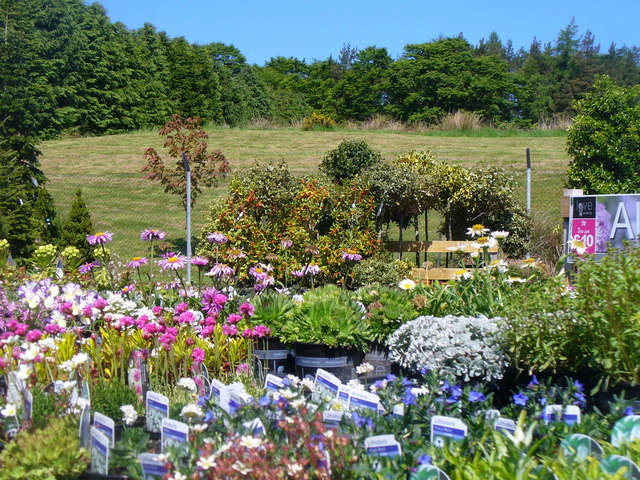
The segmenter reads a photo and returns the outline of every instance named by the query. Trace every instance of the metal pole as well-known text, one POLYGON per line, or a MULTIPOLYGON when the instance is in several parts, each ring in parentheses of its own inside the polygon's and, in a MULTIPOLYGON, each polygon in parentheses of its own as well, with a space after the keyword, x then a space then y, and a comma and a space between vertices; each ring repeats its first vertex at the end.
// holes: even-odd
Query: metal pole
POLYGON ((189 284, 191 281, 191 204, 191 172, 189 162, 185 153, 183 151, 182 155, 182 159, 186 174, 186 203, 185 207, 186 211, 186 238, 187 272, 186 279, 189 284))
POLYGON ((530 150, 528 147, 526 150, 527 169, 526 186, 526 204, 527 212, 531 214, 531 163, 530 150))

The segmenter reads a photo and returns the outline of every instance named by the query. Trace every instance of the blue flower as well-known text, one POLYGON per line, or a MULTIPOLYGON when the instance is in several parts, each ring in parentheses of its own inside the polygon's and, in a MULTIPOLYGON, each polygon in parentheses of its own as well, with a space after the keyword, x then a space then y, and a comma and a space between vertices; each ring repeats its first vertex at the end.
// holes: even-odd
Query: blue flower
POLYGON ((631 415, 635 415, 635 413, 632 407, 630 406, 628 406, 625 410, 624 415, 627 416, 631 415))
POLYGON ((415 397, 411 391, 411 388, 407 388, 405 391, 405 396, 403 400, 404 404, 407 406, 411 405, 415 405, 415 397))
POLYGON ((361 415, 356 412, 352 412, 352 418, 354 422, 355 425, 359 428, 360 428, 366 425, 370 428, 373 429, 375 424, 373 422, 371 418, 364 416, 361 415))
POLYGON ((387 374, 386 379, 388 382, 392 382, 396 380, 398 378, 395 375, 391 374, 387 374))
POLYGON ((527 395, 526 395, 522 393, 514 395, 513 396, 513 402, 516 406, 517 405, 525 407, 528 400, 528 399, 527 395))
POLYGON ((575 402, 574 403, 580 407, 584 407, 586 404, 586 397, 584 393, 580 392, 575 392, 577 393, 574 393, 575 402))
POLYGON ((539 385, 539 382, 537 378, 534 373, 534 375, 532 375, 532 378, 528 385, 528 388, 532 389, 539 385))
POLYGON ((428 374, 430 370, 431 369, 427 366, 423 366, 420 370, 420 374, 424 376, 428 374))
POLYGON ((577 380, 575 380, 574 383, 574 387, 580 392, 582 392, 584 389, 584 385, 580 382, 577 380))
POLYGON ((547 400, 546 397, 541 397, 539 400, 540 405, 544 406, 545 405, 547 404, 547 400))
POLYGON ((271 404, 271 400, 269 396, 264 396, 259 399, 259 404, 261 407, 265 407, 271 404))
POLYGON ((441 392, 448 393, 451 387, 451 386, 448 380, 445 380, 445 381, 441 388, 441 392))
POLYGON ((469 393, 468 400, 471 402, 481 402, 485 400, 485 396, 483 393, 476 391, 478 390, 474 390, 469 393))
POLYGON ((451 389, 451 396, 457 401, 462 395, 463 391, 461 387, 457 385, 454 385, 451 389))
POLYGON ((384 388, 385 386, 385 384, 383 380, 376 380, 378 381, 374 382, 374 385, 377 390, 380 390, 384 388))
POLYGON ((411 386, 411 382, 408 379, 404 378, 403 378, 401 382, 402 385, 406 388, 411 386))
POLYGON ((430 455, 424 454, 417 459, 418 464, 421 465, 431 465, 431 462, 432 458, 430 455))

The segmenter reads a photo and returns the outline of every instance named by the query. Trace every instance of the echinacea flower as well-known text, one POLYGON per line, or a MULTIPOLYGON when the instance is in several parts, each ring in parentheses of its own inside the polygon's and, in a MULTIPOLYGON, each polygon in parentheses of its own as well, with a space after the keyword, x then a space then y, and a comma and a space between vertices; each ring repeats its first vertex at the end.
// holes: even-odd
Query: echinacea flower
POLYGON ((225 264, 222 263, 218 263, 213 266, 213 268, 205 275, 220 278, 234 276, 235 272, 233 268, 225 264))
POLYGON ((88 235, 86 238, 90 245, 96 245, 100 244, 104 245, 112 240, 113 233, 107 231, 103 232, 99 232, 93 235, 88 235))
POLYGON ((229 240, 228 239, 223 233, 218 232, 215 232, 208 234, 206 238, 208 242, 213 244, 214 243, 219 245, 225 243, 229 240))
POLYGON ((484 227, 482 224, 476 224, 467 229, 467 235, 471 236, 472 237, 478 237, 483 235, 489 232, 489 229, 484 227))
POLYGON ((168 252, 170 253, 165 254, 162 259, 157 262, 160 267, 164 270, 169 270, 167 269, 175 270, 185 268, 187 260, 186 256, 181 255, 173 252, 168 252))
POLYGON ((165 236, 165 232, 155 229, 147 229, 142 232, 140 236, 141 240, 145 241, 164 240, 165 236))
POLYGON ((201 256, 196 256, 191 258, 191 263, 192 265, 201 266, 206 266, 209 262, 210 261, 206 258, 201 256))
POLYGON ((342 253, 342 259, 357 262, 361 260, 362 260, 362 255, 358 254, 355 250, 351 249, 347 249, 349 250, 343 250, 342 253))
POLYGON ((307 264, 309 265, 305 265, 302 269, 303 274, 305 275, 314 276, 321 272, 321 270, 319 266, 315 264, 307 264))
POLYGON ((127 266, 130 268, 139 268, 143 265, 147 264, 148 263, 148 259, 144 257, 133 257, 127 266))

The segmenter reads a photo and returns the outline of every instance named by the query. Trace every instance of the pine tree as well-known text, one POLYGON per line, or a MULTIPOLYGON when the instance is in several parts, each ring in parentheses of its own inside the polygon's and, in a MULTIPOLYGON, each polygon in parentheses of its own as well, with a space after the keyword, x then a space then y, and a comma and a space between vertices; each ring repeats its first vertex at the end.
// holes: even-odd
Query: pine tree
POLYGON ((61 223, 57 214, 53 198, 45 188, 41 187, 38 192, 33 211, 33 218, 36 225, 36 242, 42 244, 58 244, 61 234, 61 223))
POLYGON ((87 236, 95 233, 90 214, 82 195, 80 188, 76 193, 76 197, 72 204, 68 215, 62 227, 62 232, 60 244, 62 248, 69 246, 74 246, 79 249, 84 260, 89 261, 94 260, 93 250, 86 240, 87 236))

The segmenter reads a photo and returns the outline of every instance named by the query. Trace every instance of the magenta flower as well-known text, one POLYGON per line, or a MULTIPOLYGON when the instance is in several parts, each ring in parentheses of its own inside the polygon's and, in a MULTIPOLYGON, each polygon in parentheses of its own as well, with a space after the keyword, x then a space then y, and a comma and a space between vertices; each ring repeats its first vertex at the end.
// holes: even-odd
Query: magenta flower
POLYGON ((90 263, 85 263, 81 265, 78 269, 78 270, 80 274, 84 274, 89 273, 96 265, 97 267, 97 262, 92 262, 90 263))
POLYGON ((241 363, 236 369, 236 374, 250 373, 249 372, 249 368, 248 364, 244 363, 241 363))
POLYGON ((92 245, 105 244, 112 241, 113 234, 110 232, 104 231, 106 232, 99 232, 93 235, 88 235, 86 238, 89 244, 92 245))
POLYGON ((214 232, 209 234, 208 234, 206 238, 209 243, 223 244, 227 242, 228 238, 223 234, 219 232, 214 232))
POLYGON ((143 265, 147 264, 148 263, 148 259, 144 257, 133 257, 127 266, 130 268, 139 268, 143 265))
POLYGON ((263 338, 263 337, 271 335, 271 330, 270 328, 263 325, 258 325, 253 328, 253 336, 256 338, 263 338))
POLYGON ((240 314, 241 314, 247 318, 250 318, 253 314, 255 310, 255 308, 252 304, 247 301, 240 305, 239 310, 240 314))
POLYGON ((350 249, 348 250, 343 250, 342 253, 342 259, 357 262, 361 260, 362 260, 362 255, 358 254, 355 250, 350 249))
POLYGON ((164 270, 177 270, 186 267, 187 257, 174 252, 170 252, 165 254, 162 259, 157 262, 160 267, 164 270))
POLYGON ((235 272, 233 268, 222 263, 216 263, 213 267, 208 273, 207 275, 219 278, 228 277, 234 276, 235 272))
POLYGON ((238 334, 238 330, 236 326, 234 325, 230 325, 226 324, 222 326, 222 330, 223 334, 230 336, 233 336, 238 334))
POLYGON ((209 262, 210 261, 206 258, 201 256, 196 256, 191 258, 191 263, 192 265, 201 266, 206 266, 209 262))
POLYGON ((204 362, 205 358, 205 351, 202 349, 198 348, 194 348, 191 355, 194 362, 200 364, 204 362))
POLYGON ((190 305, 186 302, 181 302, 176 306, 175 311, 176 314, 180 314, 187 311, 189 306, 190 305))
POLYGON ((29 342, 36 342, 41 339, 43 333, 41 330, 35 329, 34 330, 30 330, 26 335, 26 340, 29 342))
POLYGON ((237 323, 241 320, 242 320, 242 315, 238 314, 230 314, 227 318, 227 323, 231 325, 233 325, 237 323))
POLYGON ((146 241, 160 240, 164 240, 165 236, 165 232, 155 229, 147 229, 142 232, 140 236, 141 240, 146 241))

